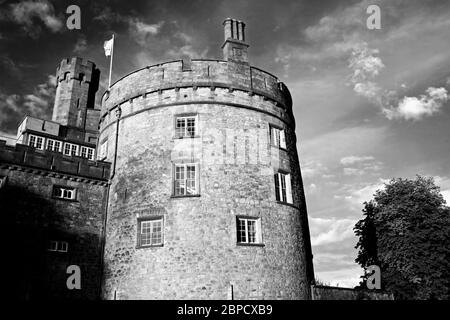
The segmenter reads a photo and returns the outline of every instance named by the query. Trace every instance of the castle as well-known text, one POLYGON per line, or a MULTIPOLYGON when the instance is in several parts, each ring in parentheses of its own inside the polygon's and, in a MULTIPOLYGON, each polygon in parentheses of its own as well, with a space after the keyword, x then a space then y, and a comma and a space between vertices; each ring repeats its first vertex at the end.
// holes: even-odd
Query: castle
POLYGON ((310 284, 314 279, 309 229, 301 174, 296 146, 295 123, 289 90, 278 78, 263 70, 250 66, 243 22, 226 18, 224 26, 223 60, 189 59, 167 62, 134 71, 118 80, 102 95, 101 110, 95 109, 94 100, 99 81, 99 71, 92 62, 77 58, 63 60, 57 68, 57 86, 52 121, 26 116, 18 128, 17 145, 11 146, 0 140, 0 209, 6 219, 8 242, 6 253, 13 262, 8 269, 7 285, 16 298, 27 299, 63 298, 75 299, 311 299, 310 284), (66 285, 68 265, 78 265, 81 271, 81 289, 69 290, 66 285))

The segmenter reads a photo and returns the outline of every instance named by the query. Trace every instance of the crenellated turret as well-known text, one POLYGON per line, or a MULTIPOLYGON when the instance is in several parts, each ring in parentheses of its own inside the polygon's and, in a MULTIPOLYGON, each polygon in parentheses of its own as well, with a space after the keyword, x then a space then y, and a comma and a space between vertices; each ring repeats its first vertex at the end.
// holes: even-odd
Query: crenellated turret
POLYGON ((57 80, 56 83, 57 88, 53 113, 52 120, 66 126, 79 128, 83 130, 86 129, 86 118, 88 113, 88 109, 94 109, 95 103, 95 95, 98 89, 100 71, 96 68, 95 64, 91 62, 78 57, 74 57, 70 59, 63 59, 57 68, 56 75, 57 80))

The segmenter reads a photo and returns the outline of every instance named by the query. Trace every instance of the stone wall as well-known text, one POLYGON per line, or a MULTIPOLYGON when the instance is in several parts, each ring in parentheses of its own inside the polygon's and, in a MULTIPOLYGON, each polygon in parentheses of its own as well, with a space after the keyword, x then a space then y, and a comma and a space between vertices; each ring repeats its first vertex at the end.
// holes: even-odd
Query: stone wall
MULTIPOLYGON (((105 299, 178 299, 228 299, 233 285, 234 299, 308 299, 312 269, 307 218, 302 181, 296 148, 295 125, 288 105, 278 101, 288 101, 289 93, 285 87, 283 93, 274 78, 257 79, 258 76, 229 81, 237 67, 236 63, 214 62, 224 70, 215 74, 216 80, 226 83, 230 88, 193 86, 159 89, 160 82, 153 76, 145 76, 145 68, 115 83, 108 98, 104 97, 99 142, 108 141, 107 161, 116 161, 111 182, 106 236, 105 271, 103 295, 105 299), (192 161, 200 164, 200 193, 199 197, 172 197, 172 165, 178 161, 192 161), (163 217, 164 243, 159 247, 137 248, 137 219, 152 216, 163 217), (261 217, 263 246, 237 246, 236 231, 236 215, 261 217), (292 173, 294 205, 276 202, 273 174, 279 169, 292 173), (174 139, 175 116, 183 114, 198 114, 200 132, 198 138, 174 139), (286 129, 287 151, 269 145, 269 125, 275 125, 286 129), (249 91, 252 81, 260 87, 273 88, 273 99, 269 98, 269 89, 262 95, 249 91), (121 113, 118 127, 114 110, 120 104, 121 113), (138 92, 146 92, 150 85, 155 90, 131 99, 138 92), (233 88, 238 83, 248 88, 244 90, 233 88)), ((164 69, 164 79, 168 78, 181 85, 183 81, 180 62, 171 64, 176 70, 164 69)), ((161 68, 153 70, 162 74, 161 68)))
POLYGON ((324 286, 316 286, 314 285, 311 287, 312 297, 313 300, 393 300, 393 295, 379 290, 374 291, 372 290, 367 290, 347 288, 324 286))
POLYGON ((105 175, 109 175, 109 164, 89 162, 85 159, 77 158, 70 159, 54 153, 37 151, 27 146, 18 145, 13 147, 4 145, 4 140, 0 145, 0 175, 5 182, 0 189, 0 210, 2 214, 3 257, 7 260, 3 286, 10 298, 27 299, 99 299, 101 279, 104 223, 108 184, 105 175), (81 290, 67 290, 66 281, 69 276, 66 272, 68 265, 78 265, 81 270, 81 290), (76 189, 76 198, 72 200, 57 199, 53 195, 53 186, 71 187, 76 189), (48 252, 48 243, 53 240, 68 242, 68 252, 48 252), (100 171, 93 171, 88 168, 100 168, 100 171))

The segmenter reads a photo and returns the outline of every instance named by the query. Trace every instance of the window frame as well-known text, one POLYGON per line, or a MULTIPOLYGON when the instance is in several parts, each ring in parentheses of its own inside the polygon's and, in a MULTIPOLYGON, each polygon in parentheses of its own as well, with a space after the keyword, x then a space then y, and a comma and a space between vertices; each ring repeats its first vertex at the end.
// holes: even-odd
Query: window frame
POLYGON ((164 245, 164 216, 147 216, 145 217, 138 217, 137 220, 137 241, 136 248, 142 248, 163 247, 164 245), (153 232, 153 223, 157 223, 155 222, 160 222, 161 224, 161 229, 160 231, 161 235, 161 239, 159 243, 152 243, 143 245, 142 242, 142 224, 145 223, 150 223, 150 230, 152 230, 150 233, 150 237, 151 243, 153 240, 152 234, 153 232))
POLYGON ((78 156, 79 154, 79 149, 80 146, 76 144, 68 143, 70 142, 65 142, 63 148, 63 152, 62 150, 63 155, 70 156, 78 156), (66 146, 70 146, 69 149, 69 154, 66 153, 66 146), (75 154, 72 154, 73 148, 74 146, 75 148, 75 154))
POLYGON ((279 171, 274 174, 274 176, 275 198, 277 202, 282 203, 290 204, 293 205, 292 182, 292 178, 291 173, 282 171, 279 171), (284 188, 283 185, 283 181, 284 183, 284 188))
POLYGON ((172 170, 172 197, 193 197, 200 196, 200 168, 199 163, 195 162, 187 162, 185 163, 173 163, 172 170), (195 188, 194 193, 190 194, 187 193, 188 180, 192 181, 192 179, 187 178, 188 166, 193 166, 195 170, 194 173, 194 184, 195 188), (177 181, 181 181, 179 180, 184 180, 184 194, 177 194, 177 181), (177 179, 177 167, 184 167, 183 174, 183 179, 177 179))
POLYGON ((102 160, 107 158, 108 152, 108 147, 109 141, 107 138, 100 142, 99 149, 99 151, 97 155, 97 159, 102 160))
POLYGON ((287 150, 286 131, 283 127, 277 126, 278 125, 269 124, 269 135, 270 145, 279 149, 283 150, 287 150), (276 137, 273 135, 276 134, 276 137))
POLYGON ((52 198, 54 198, 59 200, 72 201, 77 201, 78 193, 78 192, 77 188, 73 187, 58 185, 54 185, 52 189, 52 198), (65 197, 64 196, 64 191, 71 191, 71 192, 73 196, 71 198, 65 197), (55 191, 58 189, 62 189, 61 196, 57 195, 55 191))
POLYGON ((258 216, 236 215, 236 244, 239 246, 264 246, 262 231, 262 218, 258 216), (255 242, 249 242, 249 233, 248 222, 250 221, 254 221, 255 235, 254 234, 255 242), (241 241, 240 233, 241 229, 240 228, 241 224, 240 223, 241 221, 245 221, 245 237, 246 241, 241 241))
POLYGON ((49 150, 53 152, 62 152, 63 143, 62 141, 48 138, 46 140, 46 150, 49 150), (55 144, 58 143, 59 143, 59 147, 56 151, 55 148, 55 144), (49 148, 49 142, 52 142, 53 144, 51 148, 49 148))
POLYGON ((92 162, 95 158, 95 149, 90 147, 84 146, 80 146, 80 153, 79 151, 80 156, 89 160, 92 160, 92 162), (83 149, 86 150, 86 154, 84 157, 83 154, 83 149), (90 158, 89 155, 89 151, 92 151, 92 155, 90 158))
POLYGON ((39 150, 45 150, 46 142, 46 141, 45 137, 40 136, 32 134, 29 134, 28 137, 28 146, 32 147, 39 150), (41 139, 41 147, 37 147, 38 139, 41 139), (32 138, 35 140, 33 144, 32 143, 32 138))
POLYGON ((193 138, 199 137, 199 118, 197 113, 189 113, 185 114, 179 114, 174 116, 174 138, 178 139, 182 139, 193 138), (188 127, 187 122, 189 118, 193 118, 194 120, 194 131, 193 135, 189 135, 185 134, 188 132, 188 127), (184 131, 183 135, 179 134, 177 125, 179 119, 184 119, 184 131))
POLYGON ((47 248, 46 248, 48 252, 53 252, 66 253, 68 252, 69 244, 67 241, 61 240, 49 240, 47 244, 47 248))

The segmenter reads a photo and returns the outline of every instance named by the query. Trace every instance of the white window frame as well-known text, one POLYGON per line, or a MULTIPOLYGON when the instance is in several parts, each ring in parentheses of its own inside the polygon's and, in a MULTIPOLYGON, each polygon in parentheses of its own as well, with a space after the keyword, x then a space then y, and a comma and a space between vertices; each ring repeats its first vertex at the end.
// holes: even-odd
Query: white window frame
POLYGON ((6 184, 7 176, 0 176, 0 189, 6 186, 6 184))
POLYGON ((53 195, 55 198, 69 200, 75 200, 76 198, 76 189, 71 187, 55 186, 53 188, 53 195))
POLYGON ((108 149, 108 138, 101 143, 99 148, 98 159, 105 159, 107 157, 108 149))
POLYGON ((198 126, 198 115, 184 115, 186 116, 180 115, 182 116, 176 116, 175 119, 175 136, 178 138, 190 138, 198 136, 199 129, 198 126), (188 121, 190 120, 194 120, 194 131, 192 134, 188 128, 188 121), (178 127, 179 120, 183 122, 184 123, 184 127, 178 127))
POLYGON ((81 146, 80 151, 80 156, 86 158, 90 160, 94 160, 95 149, 93 148, 87 147, 85 146, 81 146), (84 153, 85 155, 82 154, 84 153))
POLYGON ((163 216, 158 218, 142 219, 138 221, 139 227, 138 225, 139 230, 138 237, 138 247, 144 247, 159 246, 163 245, 164 227, 163 216), (159 238, 158 236, 155 240, 153 235, 156 232, 159 232, 159 238), (159 224, 159 231, 157 230, 155 231, 155 225, 159 224), (150 232, 144 232, 145 227, 150 232), (144 235, 146 235, 145 242, 143 238, 144 235))
MULTIPOLYGON (((199 194, 199 163, 176 163, 173 167, 173 196, 190 196, 199 194), (194 168, 194 176, 192 179, 192 174, 189 178, 188 176, 188 168, 194 168), (176 171, 180 168, 183 171, 176 171), (184 192, 180 192, 182 188, 184 192), (194 183, 191 182, 194 181, 194 183)), ((192 173, 192 169, 190 172, 192 173)))
POLYGON ((40 150, 44 150, 45 142, 45 138, 43 137, 30 134, 28 138, 28 145, 32 147, 40 150), (40 144, 40 147, 38 147, 38 144, 40 144))
POLYGON ((68 252, 68 242, 66 241, 51 240, 48 244, 47 251, 56 252, 68 252))
POLYGON ((292 192, 291 175, 287 173, 279 172, 274 175, 275 188, 276 200, 282 202, 286 203, 293 204, 292 192))
POLYGON ((282 149, 286 149, 286 139, 285 130, 275 126, 270 125, 270 137, 271 145, 282 149))
POLYGON ((236 238, 238 244, 262 244, 261 218, 255 217, 251 217, 237 216, 236 222, 237 234, 237 240, 236 238), (252 229, 249 227, 253 225, 252 229), (242 231, 244 233, 242 236, 242 231))
POLYGON ((46 144, 46 150, 48 150, 56 152, 62 152, 62 150, 63 142, 61 141, 56 140, 48 138, 46 144), (56 146, 57 145, 60 147, 56 148, 56 146), (51 147, 50 145, 51 142, 51 147))
POLYGON ((65 141, 63 148, 63 153, 64 155, 73 156, 78 156, 79 148, 79 146, 78 145, 66 142, 65 141), (67 154, 66 150, 66 146, 70 147, 69 148, 69 152, 67 154), (75 150, 75 154, 72 154, 74 150, 75 150))

